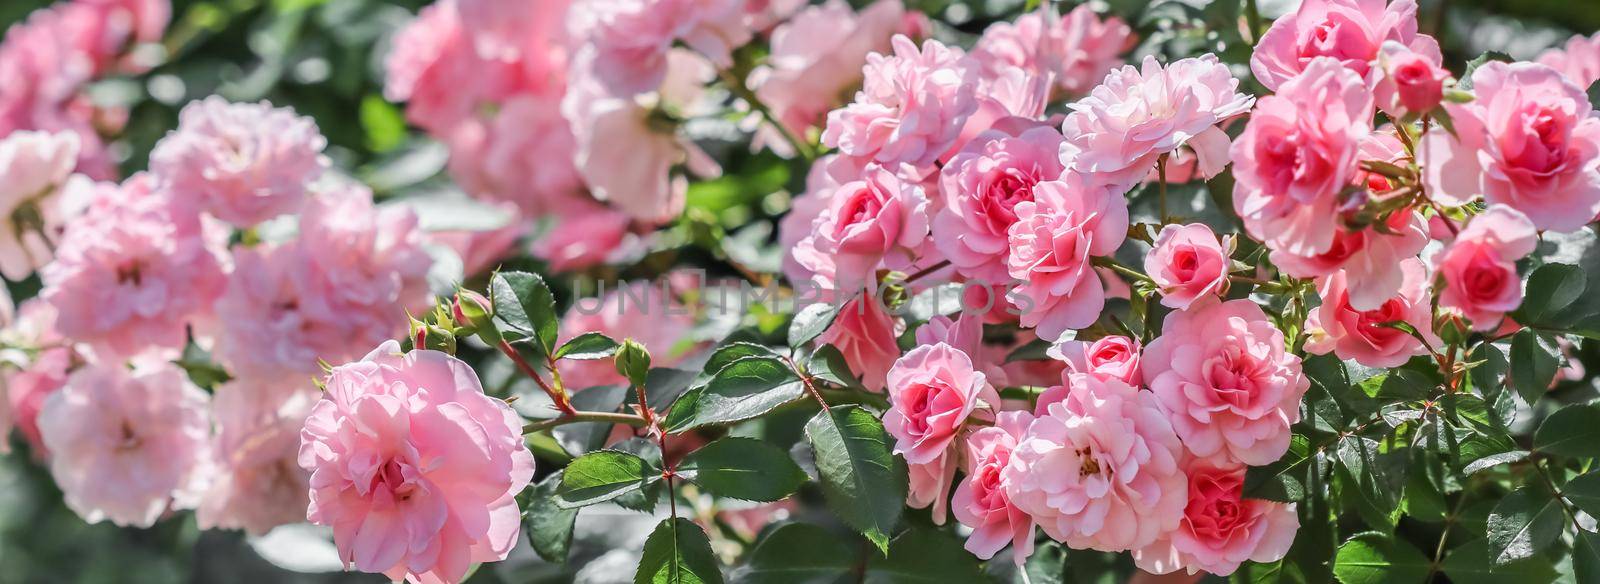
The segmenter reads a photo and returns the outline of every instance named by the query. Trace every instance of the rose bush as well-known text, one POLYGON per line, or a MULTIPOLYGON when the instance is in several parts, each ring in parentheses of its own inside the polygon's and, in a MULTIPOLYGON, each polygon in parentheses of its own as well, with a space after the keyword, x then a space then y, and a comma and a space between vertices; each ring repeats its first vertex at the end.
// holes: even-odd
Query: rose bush
POLYGON ((15 10, 0 52, 0 510, 0 581, 297 579, 288 570, 353 581, 806 582, 1600 582, 1600 382, 1600 110, 1600 38, 1517 22, 1527 40, 1472 27, 1499 18, 1476 2, 1203 0, 1093 3, 794 0, 318 0, 305 1, 64 0, 15 10))

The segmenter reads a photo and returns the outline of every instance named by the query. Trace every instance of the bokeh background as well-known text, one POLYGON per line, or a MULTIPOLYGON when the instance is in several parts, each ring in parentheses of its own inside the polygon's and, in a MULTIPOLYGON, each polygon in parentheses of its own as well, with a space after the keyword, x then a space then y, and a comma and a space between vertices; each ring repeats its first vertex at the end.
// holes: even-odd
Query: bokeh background
MULTIPOLYGON (((113 150, 124 175, 144 169, 151 146, 176 125, 178 110, 189 101, 217 93, 232 101, 268 100, 314 118, 328 140, 335 165, 368 184, 380 198, 431 196, 455 189, 443 172, 447 151, 407 126, 400 108, 382 98, 382 62, 394 33, 428 0, 173 0, 173 18, 155 67, 140 75, 98 80, 89 93, 99 105, 125 107, 131 115, 113 150)), ((263 539, 250 539, 238 532, 198 531, 190 514, 177 515, 145 530, 86 524, 63 505, 46 469, 34 461, 18 439, 15 455, 0 458, 0 584, 71 582, 378 582, 382 576, 340 573, 331 547, 310 527, 284 528, 263 539)), ((1441 40, 1448 64, 1460 64, 1490 49, 1524 60, 1574 34, 1600 31, 1600 0, 1419 0, 1422 27, 1441 40)), ((543 563, 523 544, 508 561, 479 569, 470 582, 631 582, 633 559, 626 551, 637 550, 654 520, 640 514, 585 513, 580 520, 572 559, 565 567, 543 563)), ((786 205, 769 203, 771 197, 801 179, 769 155, 753 155, 711 137, 706 141, 736 175, 691 188, 689 212, 707 214, 731 230, 781 214, 786 205)), ((1191 33, 1196 23, 1226 24, 1230 13, 1210 0, 1105 0, 1094 3, 1097 10, 1118 15, 1136 28, 1143 42, 1133 53, 1188 52, 1197 48, 1163 49, 1167 43, 1210 43, 1215 39, 1191 33), (1174 31, 1174 23, 1185 22, 1191 32, 1174 31)), ((939 37, 969 41, 995 20, 1013 18, 1024 10, 1025 0, 909 0, 905 3, 932 16, 939 37)), ((0 28, 7 28, 49 0, 0 0, 0 28)), ((1258 6, 1265 19, 1293 10, 1299 0, 1260 0, 1258 6)), ((1218 47, 1225 62, 1246 63, 1248 46, 1218 47)), ((37 282, 23 282, 12 290, 17 298, 32 297, 37 282)), ((1580 392, 1594 392, 1594 375, 1570 382, 1580 392)), ((1582 360, 1600 365, 1592 354, 1582 360)))

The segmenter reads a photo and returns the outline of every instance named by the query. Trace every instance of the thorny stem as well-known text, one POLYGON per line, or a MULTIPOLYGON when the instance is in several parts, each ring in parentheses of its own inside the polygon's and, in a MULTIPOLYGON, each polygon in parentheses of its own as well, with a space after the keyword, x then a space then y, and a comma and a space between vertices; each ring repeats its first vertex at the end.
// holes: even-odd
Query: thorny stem
POLYGON ((829 405, 820 392, 815 386, 810 376, 801 370, 792 359, 784 357, 785 361, 801 380, 806 390, 819 404, 824 412, 828 413, 831 417, 831 410, 829 405))
POLYGON ((1158 191, 1159 211, 1160 222, 1164 225, 1169 222, 1169 215, 1167 209, 1167 189, 1166 168, 1169 155, 1164 153, 1157 158, 1157 167, 1159 183, 1158 191))
POLYGON ((511 360, 521 372, 532 378, 551 399, 557 409, 565 416, 571 416, 578 413, 573 407, 564 390, 553 387, 546 382, 536 369, 531 366, 509 342, 501 340, 497 348, 511 360))

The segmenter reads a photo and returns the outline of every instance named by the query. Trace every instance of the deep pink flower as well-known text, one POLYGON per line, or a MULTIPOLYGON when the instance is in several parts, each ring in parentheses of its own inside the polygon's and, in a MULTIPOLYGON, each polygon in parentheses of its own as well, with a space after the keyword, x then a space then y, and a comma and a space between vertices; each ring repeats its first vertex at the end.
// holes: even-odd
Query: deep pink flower
POLYGON ((1474 101, 1466 104, 1446 103, 1456 132, 1429 132, 1420 143, 1418 157, 1430 195, 1444 204, 1460 205, 1481 193, 1489 204, 1505 204, 1525 214, 1539 229, 1569 232, 1579 229, 1600 213, 1600 117, 1596 116, 1584 91, 1553 68, 1538 64, 1490 62, 1473 72, 1474 101))
POLYGON ((262 535, 276 526, 302 522, 306 519, 310 473, 298 466, 299 434, 312 404, 320 397, 310 380, 235 380, 217 387, 212 406, 218 432, 213 444, 216 471, 196 511, 196 519, 201 529, 242 529, 253 535, 262 535))
POLYGON ((1224 236, 1220 241, 1210 228, 1201 222, 1184 225, 1167 225, 1159 232, 1151 250, 1145 257, 1144 268, 1159 289, 1162 296, 1161 303, 1167 307, 1182 310, 1201 300, 1217 297, 1227 292, 1231 267, 1232 236, 1224 236))
POLYGON ((1263 466, 1276 460, 1289 448, 1290 425, 1299 420, 1299 400, 1309 387, 1309 380, 1302 374, 1300 358, 1287 351, 1284 336, 1253 301, 1241 299, 1168 314, 1164 322, 1161 335, 1146 348, 1143 360, 1145 379, 1170 414, 1172 425, 1188 450, 1196 456, 1263 466))
POLYGON ((846 302, 832 324, 818 339, 818 343, 835 346, 867 389, 880 390, 886 387, 888 372, 901 353, 897 340, 905 325, 891 314, 881 300, 862 293, 846 302))
POLYGON ((951 512, 957 521, 973 530, 966 540, 965 548, 981 559, 989 559, 1009 543, 1013 546, 1013 560, 1020 566, 1033 551, 1034 520, 1012 503, 1004 470, 1009 464, 1012 452, 1023 437, 1033 418, 1026 412, 1012 411, 998 414, 994 426, 979 428, 966 437, 964 459, 966 478, 956 487, 951 503, 951 512))
POLYGON ((131 370, 120 363, 92 364, 73 373, 63 389, 47 398, 38 418, 43 441, 51 453, 51 474, 65 495, 65 503, 89 523, 109 520, 119 526, 149 527, 168 510, 193 507, 203 485, 208 461, 211 422, 207 414, 207 394, 194 385, 183 370, 169 363, 150 362, 131 370))
POLYGON ((1486 331, 1496 329, 1505 313, 1517 309, 1523 298, 1522 286, 1515 262, 1531 253, 1537 245, 1537 233, 1533 223, 1516 209, 1502 205, 1494 205, 1470 221, 1457 238, 1434 257, 1437 277, 1445 283, 1439 294, 1440 308, 1458 311, 1471 322, 1473 330, 1486 331))
POLYGON ((485 394, 476 374, 466 363, 438 351, 400 352, 398 342, 387 341, 359 361, 335 367, 328 377, 322 399, 315 404, 301 434, 299 465, 312 473, 308 521, 332 527, 342 562, 358 570, 384 574, 393 580, 409 579, 425 582, 459 582, 474 563, 504 560, 518 537, 520 523, 516 497, 531 481, 535 462, 522 437, 520 417, 505 403, 485 394))
POLYGON ((871 283, 880 264, 893 268, 905 268, 916 258, 915 252, 927 240, 929 229, 929 201, 920 186, 902 179, 885 169, 874 166, 867 169, 861 179, 840 184, 825 196, 827 205, 813 222, 810 235, 795 246, 794 253, 799 264, 813 273, 829 288, 847 293, 871 283))
POLYGON ((1000 283, 1008 273, 1004 261, 1009 250, 1008 231, 1017 220, 1015 207, 1022 202, 1034 200, 1033 187, 1039 183, 1059 178, 1062 171, 1059 152, 1063 139, 1060 132, 1045 124, 1027 123, 1006 123, 982 133, 965 145, 940 171, 941 206, 932 223, 933 242, 943 255, 965 276, 990 283, 1000 283))
POLYGON ((1581 88, 1587 88, 1600 78, 1600 32, 1590 36, 1574 35, 1562 47, 1549 49, 1538 55, 1536 61, 1558 70, 1581 88))
POLYGON ((1289 550, 1299 526, 1295 505, 1243 497, 1245 467, 1201 459, 1192 459, 1184 466, 1188 477, 1188 500, 1183 519, 1177 528, 1150 545, 1133 551, 1135 562, 1142 569, 1157 574, 1167 574, 1182 568, 1192 575, 1202 571, 1219 576, 1229 576, 1245 561, 1269 563, 1283 558, 1289 550))
MULTIPOLYGON (((674 291, 642 280, 624 284, 607 292, 599 299, 579 299, 563 316, 560 327, 562 343, 588 332, 600 332, 618 341, 633 338, 651 351, 653 366, 670 366, 679 362, 689 354, 694 319, 690 309, 680 304, 674 291)), ((607 385, 627 385, 627 380, 618 373, 612 359, 564 360, 559 367, 565 386, 575 390, 607 385)))
POLYGON ((1279 250, 1271 251, 1270 258, 1284 273, 1301 278, 1321 278, 1343 270, 1348 276, 1348 291, 1351 303, 1358 310, 1375 309, 1400 290, 1403 277, 1397 266, 1406 259, 1415 257, 1429 241, 1422 220, 1415 212, 1403 210, 1390 215, 1384 232, 1372 226, 1355 232, 1337 228, 1331 246, 1324 252, 1311 256, 1300 256, 1279 250))
POLYGON ((1388 299, 1375 309, 1363 311, 1352 306, 1347 272, 1339 271, 1324 279, 1319 286, 1322 304, 1311 312, 1306 327, 1310 337, 1305 346, 1308 352, 1316 354, 1336 353, 1339 358, 1354 361, 1371 368, 1390 368, 1402 365, 1414 355, 1426 354, 1426 347, 1410 334, 1384 324, 1397 321, 1407 323, 1435 344, 1440 343, 1433 331, 1431 299, 1427 269, 1418 258, 1412 257, 1400 262, 1399 269, 1405 278, 1397 295, 1388 299))
POLYGON ((992 77, 1005 67, 1018 67, 1037 75, 1047 76, 1065 93, 1075 96, 1085 94, 1121 61, 1120 56, 1135 40, 1128 25, 1114 16, 1101 20, 1088 5, 1080 5, 1064 15, 1058 15, 1052 7, 1020 15, 1014 22, 999 21, 986 29, 973 51, 973 56, 982 66, 987 76, 992 77))
POLYGON ((1126 202, 1119 190, 1096 183, 1093 179, 1076 173, 1067 173, 1061 180, 1040 183, 1033 188, 1034 201, 1020 202, 1015 207, 1018 219, 1009 229, 1010 252, 1007 262, 1009 275, 1021 282, 1007 296, 1019 310, 1022 327, 1035 327, 1041 338, 1054 339, 1067 330, 1087 327, 1097 319, 1104 305, 1104 286, 1090 263, 1093 257, 1110 255, 1119 247, 1126 236, 1128 217, 1126 202))
POLYGON ((1257 79, 1270 90, 1279 91, 1281 86, 1307 69, 1314 60, 1321 57, 1332 58, 1359 76, 1367 75, 1384 42, 1392 41, 1429 55, 1437 62, 1440 58, 1438 43, 1432 37, 1418 33, 1417 6, 1415 0, 1395 0, 1392 4, 1382 0, 1305 0, 1295 13, 1278 19, 1261 38, 1251 58, 1251 69, 1257 79))
POLYGON ((1077 171, 1102 175, 1103 180, 1130 185, 1144 178, 1160 157, 1186 145, 1196 153, 1204 176, 1216 175, 1226 165, 1229 138, 1217 125, 1226 120, 1249 111, 1254 99, 1238 91, 1238 81, 1213 54, 1184 59, 1163 66, 1152 56, 1147 56, 1138 69, 1129 64, 1111 72, 1088 96, 1069 105, 1072 110, 1062 126, 1068 145, 1061 150, 1063 163, 1077 171))
POLYGON ((1236 181, 1233 206, 1249 234, 1273 249, 1304 256, 1322 254, 1333 245, 1339 194, 1357 173, 1359 144, 1372 132, 1373 98, 1362 79, 1334 59, 1322 58, 1305 65, 1304 72, 1281 86, 1278 94, 1261 99, 1231 151, 1236 181))
POLYGON ((1441 103, 1445 83, 1450 77, 1450 73, 1443 68, 1439 55, 1414 51, 1396 42, 1390 41, 1383 44, 1378 59, 1374 95, 1378 107, 1393 118, 1399 119, 1409 115, 1425 114, 1437 107, 1441 103))
POLYGON ((1154 395, 1116 380, 1071 373, 1065 381, 1071 387, 1065 400, 1049 405, 1047 411, 1032 421, 1014 449, 1000 477, 1005 482, 1010 503, 1030 515, 1049 536, 1076 550, 1122 551, 1144 547, 1180 524, 1186 499, 1185 477, 1179 465, 1183 447, 1154 395))
MULTIPOLYGON (((0 143, 0 219, 0 274, 11 280, 23 280, 46 263, 53 257, 52 248, 57 245, 72 204, 63 192, 77 161, 79 142, 76 134, 66 133, 54 134, 18 130, 6 136, 0 143)), ((77 184, 76 190, 83 190, 84 184, 77 184)))
POLYGON ((178 128, 160 141, 150 155, 150 168, 168 195, 237 226, 247 227, 283 214, 296 212, 304 202, 308 186, 320 177, 329 161, 321 154, 327 143, 312 119, 297 115, 289 108, 274 108, 268 103, 230 103, 220 97, 214 96, 186 105, 180 113, 178 128))
POLYGON ((967 118, 977 110, 976 87, 979 73, 974 63, 961 50, 933 40, 926 40, 920 49, 903 34, 892 39, 893 55, 870 54, 864 70, 864 84, 852 103, 829 113, 822 140, 826 146, 836 148, 847 156, 869 159, 896 171, 903 165, 910 167, 909 174, 924 176, 936 161, 954 147, 967 118))

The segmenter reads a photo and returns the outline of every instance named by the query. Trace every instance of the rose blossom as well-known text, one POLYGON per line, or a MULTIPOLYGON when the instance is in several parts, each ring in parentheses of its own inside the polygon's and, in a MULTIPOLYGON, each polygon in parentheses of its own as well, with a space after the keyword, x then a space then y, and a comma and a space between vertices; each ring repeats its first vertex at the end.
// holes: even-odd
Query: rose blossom
POLYGON ((237 226, 247 227, 282 214, 297 212, 305 198, 307 186, 322 174, 329 161, 321 155, 327 143, 310 118, 298 116, 289 108, 274 108, 268 103, 230 103, 220 97, 214 96, 186 105, 179 115, 179 127, 159 142, 150 154, 150 169, 170 196, 237 226))
POLYGON ((152 177, 141 173, 119 186, 107 183, 98 185, 85 214, 67 225, 55 261, 40 270, 44 288, 39 295, 55 307, 58 315, 56 326, 63 336, 92 345, 106 356, 130 356, 151 348, 181 349, 187 339, 188 325, 208 319, 213 302, 221 293, 225 283, 221 265, 211 249, 197 217, 184 212, 160 193, 151 191, 152 177))
MULTIPOLYGON (((456 125, 477 115, 482 105, 501 102, 514 92, 525 88, 527 77, 518 62, 481 58, 474 45, 474 35, 464 27, 455 0, 441 0, 424 7, 417 17, 397 32, 392 44, 394 48, 385 59, 385 77, 384 96, 392 102, 406 102, 406 116, 409 121, 437 135, 448 135, 456 125)), ((540 78, 559 80, 560 76, 544 75, 540 78)), ((553 12, 549 16, 559 19, 561 12, 553 12)))
POLYGON ((1505 314, 1517 308, 1523 299, 1522 285, 1516 269, 1516 261, 1531 253, 1537 245, 1537 234, 1533 223, 1516 209, 1502 205, 1491 205, 1487 211, 1474 217, 1460 233, 1456 240, 1439 252, 1434 258, 1437 276, 1445 283, 1439 295, 1439 307, 1458 311, 1471 322, 1473 330, 1486 331, 1495 329, 1505 314))
POLYGON ((62 390, 48 397, 38 417, 44 443, 51 453, 51 473, 65 495, 65 503, 89 523, 109 520, 119 526, 149 527, 168 510, 192 507, 203 483, 209 450, 210 425, 206 394, 191 382, 183 370, 169 363, 149 362, 131 370, 120 363, 90 365, 73 373, 62 390))
POLYGON ((1232 236, 1225 236, 1219 241, 1215 233, 1202 222, 1184 225, 1167 225, 1160 230, 1150 252, 1145 256, 1144 267, 1162 294, 1161 304, 1170 308, 1184 310, 1198 301, 1219 296, 1226 293, 1229 281, 1232 236))
POLYGON ((1129 64, 1111 72, 1088 96, 1069 105, 1072 110, 1062 125, 1067 144, 1062 150, 1063 163, 1078 171, 1103 175, 1107 181, 1130 185, 1141 179, 1157 164, 1157 158, 1187 144, 1196 154, 1202 174, 1208 177, 1218 174, 1227 163, 1228 135, 1216 126, 1229 118, 1248 112, 1254 99, 1238 91, 1238 81, 1213 54, 1184 59, 1163 66, 1152 56, 1147 56, 1138 69, 1129 64))
POLYGON ((829 203, 813 223, 811 234, 797 245, 794 252, 798 263, 818 276, 828 288, 847 292, 869 283, 881 262, 892 268, 908 266, 916 249, 924 243, 929 233, 929 201, 920 186, 902 179, 880 167, 872 166, 865 171, 861 179, 840 184, 825 197, 829 203))
POLYGON ((1119 56, 1132 44, 1133 39, 1129 25, 1114 16, 1101 20, 1088 5, 1080 5, 1064 15, 1057 15, 1052 8, 1044 8, 1021 15, 1013 22, 1000 21, 987 27, 972 53, 986 72, 986 76, 994 76, 1004 67, 1018 67, 1036 74, 1048 74, 1062 91, 1074 96, 1084 94, 1101 81, 1120 60, 1119 56))
POLYGON ((1322 278, 1342 270, 1347 274, 1350 303, 1358 310, 1375 309, 1400 290, 1404 275, 1395 267, 1406 259, 1415 257, 1429 242, 1422 219, 1414 211, 1402 210, 1387 217, 1386 233, 1370 226, 1359 231, 1336 230, 1332 244, 1325 252, 1311 256, 1301 256, 1278 250, 1271 251, 1270 258, 1284 273, 1301 278, 1322 278))
MULTIPOLYGON (((0 342, 12 347, 30 348, 35 351, 33 355, 13 364, 17 369, 4 371, 3 387, 10 414, 10 421, 28 443, 34 454, 41 460, 48 460, 49 451, 43 444, 38 423, 38 415, 47 398, 65 385, 69 374, 79 358, 76 350, 63 340, 55 330, 56 315, 53 306, 36 297, 22 303, 17 312, 16 320, 0 333, 0 342)), ((0 433, 0 443, 4 442, 4 433, 0 433)))
POLYGON ((1031 516, 1049 536, 1074 549, 1117 551, 1141 548, 1178 525, 1186 502, 1185 478, 1178 464, 1183 447, 1154 395, 1117 380, 1072 373, 1063 381, 1072 388, 1064 401, 1048 405, 1047 411, 1032 421, 1014 449, 1001 475, 1011 504, 1031 516))
POLYGON ((861 293, 843 304, 833 323, 816 341, 820 344, 836 347, 868 390, 880 390, 886 387, 888 372, 901 353, 897 340, 905 325, 891 314, 881 299, 861 293))
POLYGON ((848 156, 869 159, 896 170, 901 165, 911 166, 911 174, 921 176, 943 155, 953 147, 966 121, 977 109, 976 89, 978 74, 975 64, 961 50, 933 40, 926 40, 920 49, 905 35, 897 35, 891 40, 893 55, 870 54, 864 69, 864 84, 852 103, 829 113, 822 143, 848 156))
MULTIPOLYGON (((827 207, 838 186, 860 176, 863 172, 854 166, 851 160, 835 153, 823 156, 813 163, 807 172, 804 192, 793 198, 790 211, 781 217, 778 224, 778 239, 781 246, 785 249, 798 251, 799 243, 811 236, 812 225, 827 207), (835 177, 835 170, 846 176, 842 181, 835 177)), ((782 271, 791 283, 810 282, 816 274, 800 263, 796 253, 784 253, 782 271)))
POLYGON ((397 342, 386 341, 361 360, 333 368, 320 401, 314 405, 302 431, 298 464, 312 473, 308 521, 332 527, 342 563, 362 571, 382 573, 395 581, 458 582, 474 563, 504 560, 517 540, 520 526, 516 497, 531 481, 535 462, 522 437, 520 417, 503 401, 485 395, 476 374, 466 363, 437 350, 401 353, 397 342))
POLYGON ((450 147, 449 167, 451 174, 464 190, 481 199, 514 203, 526 215, 535 216, 549 212, 566 200, 587 196, 583 191, 584 184, 572 157, 576 140, 567 120, 561 115, 559 95, 519 94, 499 104, 492 116, 485 114, 458 123, 445 138, 450 147))
POLYGON ((1004 474, 1012 453, 1034 418, 1026 412, 1012 411, 998 414, 994 426, 979 428, 967 436, 965 443, 965 471, 967 475, 955 489, 950 510, 958 522, 974 530, 966 539, 965 548, 981 559, 990 559, 1009 542, 1013 547, 1013 559, 1019 566, 1031 555, 1033 548, 1034 523, 1031 517, 1013 504, 1008 493, 1010 486, 1004 474))
MULTIPOLYGON (((689 352, 683 344, 689 341, 695 321, 689 309, 679 303, 674 292, 647 281, 641 280, 624 284, 605 292, 600 299, 578 299, 562 318, 558 346, 584 333, 593 332, 602 333, 618 341, 631 338, 639 342, 651 351, 653 366, 670 366, 680 362, 689 352)), ((627 380, 619 373, 611 359, 562 360, 559 367, 565 386, 575 390, 607 385, 628 385, 627 380)))
MULTIPOLYGON (((1048 356, 1065 363, 1068 372, 1118 379, 1134 387, 1141 387, 1144 381, 1141 365, 1141 346, 1137 339, 1118 335, 1109 335, 1090 342, 1073 340, 1056 342, 1047 351, 1048 356)), ((1050 399, 1041 394, 1040 404, 1060 400, 1050 399)))
POLYGON ((970 416, 990 420, 999 404, 998 394, 983 373, 976 370, 968 354, 943 343, 920 346, 898 359, 887 374, 887 390, 890 406, 883 419, 886 431, 897 440, 893 450, 904 457, 911 468, 908 503, 914 507, 932 506, 933 519, 937 524, 945 521, 948 489, 959 457, 957 438, 970 416))
POLYGON ((1475 70, 1472 79, 1476 99, 1468 104, 1446 104, 1456 132, 1428 132, 1419 146, 1418 156, 1430 196, 1444 204, 1461 205, 1480 192, 1488 204, 1506 204, 1523 213, 1541 230, 1576 231, 1600 213, 1600 122, 1584 91, 1555 70, 1541 64, 1491 62, 1475 70))
POLYGON ((299 433, 311 406, 319 396, 310 381, 286 380, 233 380, 218 387, 212 402, 213 414, 219 430, 213 444, 218 474, 213 479, 195 512, 200 529, 242 529, 258 537, 277 526, 304 521, 307 507, 310 473, 298 466, 299 433))
POLYGON ((1295 13, 1278 19, 1260 39, 1251 58, 1251 69, 1257 79, 1270 90, 1279 91, 1282 85, 1303 72, 1316 58, 1325 57, 1333 59, 1359 76, 1367 75, 1384 42, 1393 41, 1430 56, 1437 63, 1441 58, 1438 43, 1429 35, 1418 34, 1415 0, 1399 0, 1389 3, 1384 0, 1305 0, 1295 13))
POLYGON ((1062 171, 1059 154, 1063 138, 1059 131, 1047 125, 1030 123, 1006 123, 984 132, 965 144, 958 153, 945 164, 940 175, 940 190, 943 202, 932 223, 933 241, 939 250, 963 275, 980 281, 1000 282, 1008 275, 1004 260, 1009 250, 1008 231, 1017 220, 1015 208, 1018 203, 1034 200, 1033 189, 1038 183, 1058 179, 1062 171))
POLYGON ((1373 99, 1363 80, 1332 58, 1319 58, 1306 65, 1303 74, 1283 84, 1276 95, 1261 98, 1231 152, 1236 180, 1233 204, 1248 233, 1273 249, 1306 256, 1326 252, 1333 243, 1339 194, 1356 174, 1360 142, 1372 131, 1373 99))
POLYGON ((984 314, 967 310, 975 306, 982 307, 980 303, 975 305, 967 304, 954 320, 944 315, 935 316, 916 329, 914 342, 918 345, 946 344, 967 355, 971 360, 975 369, 983 373, 990 385, 997 387, 1009 386, 1008 376, 1004 369, 1007 355, 1013 350, 1005 345, 992 345, 984 342, 983 333, 984 314))
POLYGON ((1444 84, 1451 74, 1443 68, 1439 55, 1415 52, 1401 44, 1390 41, 1384 43, 1378 58, 1377 79, 1374 94, 1378 107, 1393 118, 1398 119, 1411 115, 1427 113, 1439 105, 1443 96, 1444 84))
POLYGON ((1320 282, 1322 304, 1310 313, 1306 327, 1310 337, 1305 346, 1308 352, 1316 354, 1336 353, 1339 358, 1354 361, 1368 367, 1377 368, 1399 367, 1414 355, 1426 354, 1426 349, 1420 341, 1406 332, 1384 324, 1395 321, 1406 322, 1436 345, 1439 341, 1433 332, 1431 299, 1427 269, 1418 258, 1411 257, 1399 264, 1404 280, 1397 296, 1389 298, 1376 309, 1363 311, 1352 306, 1348 286, 1348 274, 1341 270, 1320 282))
POLYGON ((1149 546, 1134 550, 1133 555, 1138 568, 1157 574, 1167 574, 1182 568, 1192 575, 1203 571, 1219 576, 1229 576, 1245 561, 1268 563, 1282 559, 1292 544, 1299 525, 1295 504, 1242 497, 1246 468, 1202 459, 1190 459, 1186 465, 1188 480, 1188 499, 1183 518, 1178 527, 1149 546))
POLYGON ((675 44, 681 43, 722 69, 731 66, 731 51, 748 42, 752 32, 743 24, 742 0, 580 0, 575 2, 568 18, 568 31, 581 43, 574 58, 575 67, 584 70, 598 81, 606 94, 617 97, 626 97, 655 90, 668 74, 668 54, 675 44))
POLYGON ((1575 35, 1569 39, 1563 47, 1549 49, 1538 55, 1536 61, 1558 70, 1581 88, 1587 88, 1600 78, 1600 32, 1588 37, 1575 35))
POLYGON ((1161 335, 1147 347, 1143 359, 1145 379, 1171 416, 1172 425, 1188 450, 1196 456, 1238 461, 1252 465, 1265 465, 1277 460, 1289 447, 1290 425, 1299 420, 1299 400, 1309 387, 1309 380, 1302 374, 1300 358, 1287 351, 1284 336, 1253 301, 1240 299, 1169 314, 1164 321, 1161 335))
POLYGON ((633 221, 627 214, 585 197, 572 197, 565 200, 560 207, 552 213, 549 230, 541 235, 529 250, 532 255, 548 262, 550 270, 556 272, 573 271, 615 262, 642 254, 645 242, 633 231, 633 221))
POLYGON ((1034 200, 1018 203, 1015 208, 1018 219, 1009 229, 1008 274, 1021 282, 1007 296, 1021 311, 1021 326, 1036 328, 1041 338, 1054 339, 1067 330, 1087 327, 1097 320, 1104 305, 1104 286, 1090 263, 1093 257, 1110 255, 1119 247, 1126 236, 1128 221, 1126 201, 1121 194, 1082 175, 1067 173, 1062 180, 1040 183, 1033 188, 1034 200))
POLYGON ((19 130, 8 135, 0 143, 0 274, 11 280, 22 280, 49 261, 52 256, 51 248, 58 242, 64 220, 62 191, 76 164, 79 148, 77 135, 69 133, 54 134, 19 130))

